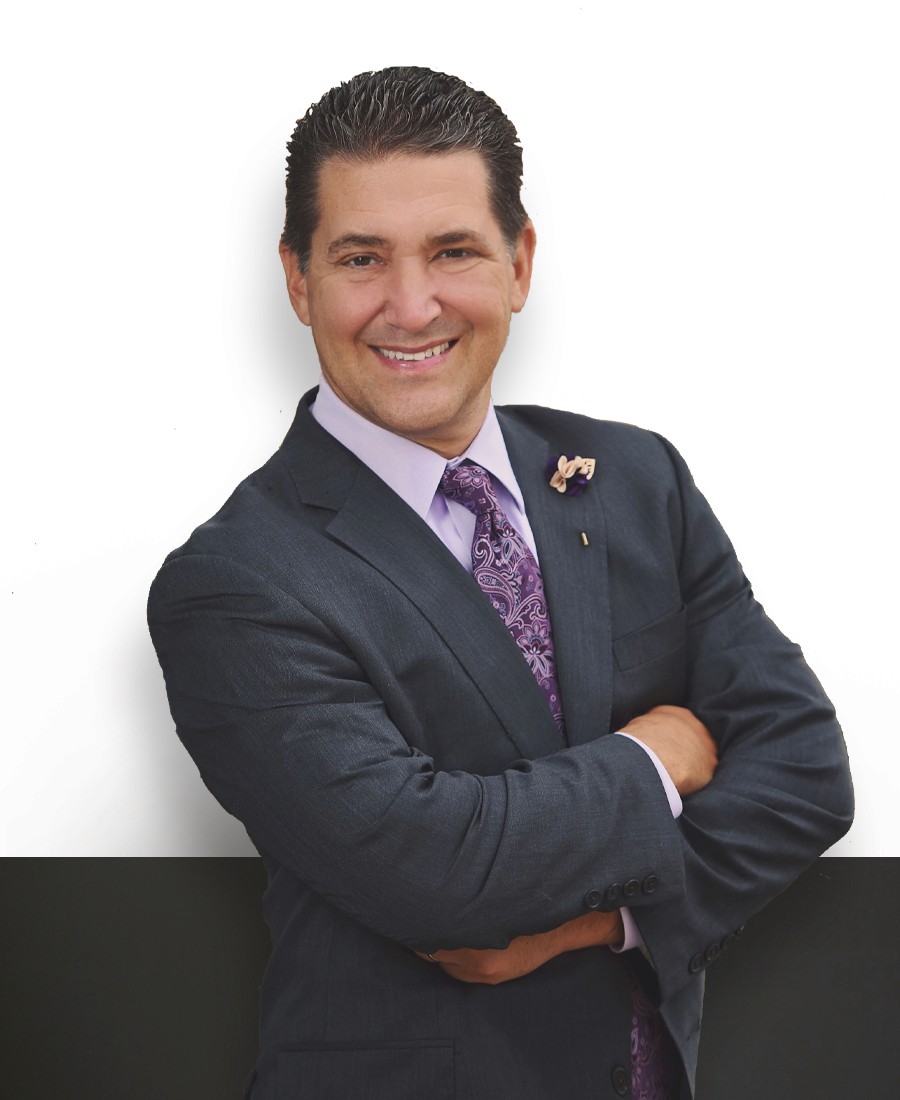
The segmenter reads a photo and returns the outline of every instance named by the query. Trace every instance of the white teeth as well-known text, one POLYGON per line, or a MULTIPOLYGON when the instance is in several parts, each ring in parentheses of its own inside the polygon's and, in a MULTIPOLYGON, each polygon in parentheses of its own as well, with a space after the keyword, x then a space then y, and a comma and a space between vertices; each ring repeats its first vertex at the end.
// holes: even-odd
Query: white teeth
POLYGON ((407 361, 420 361, 440 354, 450 348, 450 342, 446 342, 441 344, 417 353, 406 353, 382 348, 378 348, 379 353, 392 360, 407 361))

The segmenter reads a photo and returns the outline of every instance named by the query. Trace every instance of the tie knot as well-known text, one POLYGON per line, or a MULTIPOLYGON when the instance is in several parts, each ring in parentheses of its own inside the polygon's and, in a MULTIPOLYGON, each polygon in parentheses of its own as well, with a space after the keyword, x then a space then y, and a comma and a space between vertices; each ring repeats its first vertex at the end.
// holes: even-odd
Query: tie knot
POLYGON ((489 473, 480 466, 466 462, 454 468, 446 468, 441 479, 440 487, 445 496, 462 504, 477 516, 499 508, 489 473))

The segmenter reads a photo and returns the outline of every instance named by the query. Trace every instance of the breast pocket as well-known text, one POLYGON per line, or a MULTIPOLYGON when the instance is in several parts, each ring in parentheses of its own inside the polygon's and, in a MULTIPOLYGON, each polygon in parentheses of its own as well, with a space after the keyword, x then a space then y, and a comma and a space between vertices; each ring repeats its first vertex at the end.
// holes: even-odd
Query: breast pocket
POLYGON ((621 636, 612 642, 616 668, 612 730, 619 728, 633 717, 659 705, 684 705, 686 690, 686 610, 683 604, 677 611, 621 636))

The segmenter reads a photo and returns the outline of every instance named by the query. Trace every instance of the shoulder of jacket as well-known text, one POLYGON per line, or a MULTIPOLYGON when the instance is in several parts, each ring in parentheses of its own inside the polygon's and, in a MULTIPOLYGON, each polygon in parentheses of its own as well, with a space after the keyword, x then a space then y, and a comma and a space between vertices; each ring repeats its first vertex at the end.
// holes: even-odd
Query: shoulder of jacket
POLYGON ((264 464, 241 481, 215 513, 195 528, 183 544, 168 555, 168 559, 193 553, 229 556, 249 546, 261 549, 269 542, 274 541, 289 521, 297 538, 297 528, 302 528, 303 504, 299 501, 292 477, 281 451, 277 451, 264 464))
POLYGON ((569 453, 575 448, 583 447, 583 441, 591 443, 608 454, 612 453, 627 459, 661 462, 667 466, 676 452, 669 442, 656 432, 630 423, 594 418, 583 414, 536 405, 507 405, 496 407, 500 420, 519 424, 532 430, 553 441, 569 453))

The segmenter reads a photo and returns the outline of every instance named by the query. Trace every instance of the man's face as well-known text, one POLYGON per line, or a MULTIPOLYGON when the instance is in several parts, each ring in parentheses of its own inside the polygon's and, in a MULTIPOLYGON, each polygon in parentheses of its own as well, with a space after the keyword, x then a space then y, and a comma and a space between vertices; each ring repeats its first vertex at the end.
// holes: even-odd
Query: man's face
POLYGON ((481 427, 489 403, 491 377, 507 338, 511 313, 522 309, 529 289, 535 237, 529 222, 512 256, 489 206, 487 173, 481 156, 473 151, 434 155, 397 155, 382 161, 359 163, 333 157, 322 166, 319 184, 320 221, 313 235, 308 273, 300 273, 294 253, 281 249, 291 301, 300 320, 311 327, 324 377, 339 397, 368 420, 452 458, 463 451, 481 427))

